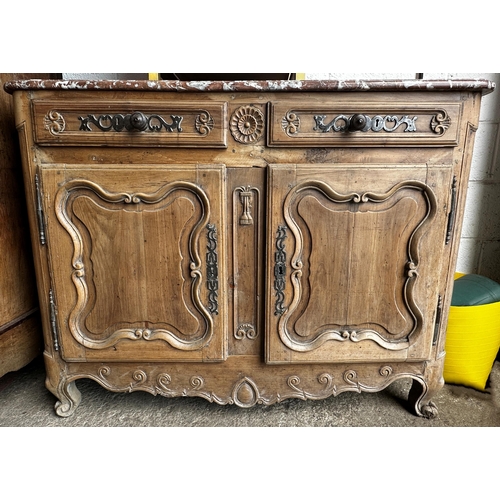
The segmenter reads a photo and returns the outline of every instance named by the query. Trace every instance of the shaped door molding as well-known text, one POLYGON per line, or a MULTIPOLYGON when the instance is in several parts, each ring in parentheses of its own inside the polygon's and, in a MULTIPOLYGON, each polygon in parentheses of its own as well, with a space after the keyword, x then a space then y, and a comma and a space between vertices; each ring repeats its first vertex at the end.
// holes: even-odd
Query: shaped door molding
MULTIPOLYGON (((432 187, 422 179, 391 180, 387 174, 382 183, 375 178, 369 180, 374 189, 353 191, 343 188, 336 189, 335 170, 325 180, 314 178, 314 173, 294 182, 284 178, 277 182, 289 186, 288 191, 273 201, 283 204, 279 210, 275 205, 273 213, 274 246, 269 264, 269 273, 278 266, 286 273, 282 277, 283 287, 272 289, 274 303, 268 303, 268 314, 273 311, 275 319, 269 320, 269 336, 277 335, 283 348, 299 353, 309 353, 324 361, 323 355, 313 354, 328 343, 357 344, 371 341, 385 351, 393 351, 395 356, 406 357, 406 352, 423 331, 426 303, 415 291, 419 283, 422 238, 433 225, 438 212, 436 195, 432 187), (380 283, 366 283, 368 277, 379 277, 380 283)), ((268 351, 268 361, 273 361, 276 342, 271 339, 268 351)), ((335 347, 329 347, 329 358, 334 359, 335 347)), ((428 275, 429 267, 428 262, 423 273, 428 275)), ((286 177, 291 170, 281 169, 286 177)), ((267 287, 273 288, 271 281, 267 287)))
MULTIPOLYGON (((218 253, 218 228, 221 223, 218 207, 213 211, 207 192, 195 181, 151 182, 155 189, 140 191, 115 189, 118 184, 103 184, 98 176, 91 180, 76 177, 60 184, 54 198, 54 210, 59 223, 70 236, 71 244, 62 252, 66 255, 72 254, 70 276, 74 287, 76 301, 64 298, 64 313, 69 331, 78 344, 94 351, 114 348, 121 341, 161 341, 182 352, 209 349, 211 359, 223 359, 225 350, 221 328, 224 322, 216 325, 214 318, 219 315, 218 305, 219 270, 218 253)), ((59 290, 61 294, 72 295, 67 278, 65 287, 59 290)), ((128 183, 119 182, 120 188, 128 187, 128 183)), ((52 179, 46 183, 55 185, 52 179)))

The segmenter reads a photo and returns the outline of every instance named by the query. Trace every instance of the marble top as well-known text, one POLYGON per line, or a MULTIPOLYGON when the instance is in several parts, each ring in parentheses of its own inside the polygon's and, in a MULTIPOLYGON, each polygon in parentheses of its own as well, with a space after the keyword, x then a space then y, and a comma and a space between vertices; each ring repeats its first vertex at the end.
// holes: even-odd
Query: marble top
POLYGON ((283 91, 287 92, 300 91, 337 91, 341 92, 356 91, 476 91, 487 94, 495 90, 495 82, 480 79, 462 80, 296 80, 274 80, 216 81, 143 80, 53 80, 31 79, 6 82, 4 88, 6 92, 11 93, 20 90, 125 90, 148 91, 175 91, 182 92, 199 91, 208 92, 283 91))

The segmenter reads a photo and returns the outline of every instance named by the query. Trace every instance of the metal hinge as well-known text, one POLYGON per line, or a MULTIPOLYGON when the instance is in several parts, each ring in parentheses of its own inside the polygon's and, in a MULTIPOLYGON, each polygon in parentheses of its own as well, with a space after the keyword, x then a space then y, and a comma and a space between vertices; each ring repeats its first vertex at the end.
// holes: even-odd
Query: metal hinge
POLYGON ((453 231, 455 219, 456 207, 457 179, 455 175, 452 183, 451 192, 450 211, 448 215, 448 221, 446 239, 445 244, 448 245, 451 240, 451 236, 453 231))
POLYGON ((38 222, 39 232, 39 236, 41 245, 45 245, 46 241, 45 230, 45 226, 43 209, 42 200, 42 194, 40 185, 40 181, 38 173, 35 176, 36 200, 36 209, 38 222))
POLYGON ((53 342, 55 351, 59 351, 58 331, 57 326, 57 311, 55 303, 54 296, 52 289, 49 289, 49 296, 50 318, 51 330, 53 337, 53 342))
POLYGON ((442 309, 442 297, 440 294, 438 297, 438 305, 437 305, 435 321, 434 332, 432 343, 434 347, 437 343, 441 323, 442 309))

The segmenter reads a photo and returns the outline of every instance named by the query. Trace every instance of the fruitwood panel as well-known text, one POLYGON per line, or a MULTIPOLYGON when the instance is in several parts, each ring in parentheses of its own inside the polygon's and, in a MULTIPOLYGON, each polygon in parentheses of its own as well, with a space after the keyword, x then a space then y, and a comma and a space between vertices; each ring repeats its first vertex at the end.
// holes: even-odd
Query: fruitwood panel
POLYGON ((217 243, 217 239, 224 238, 224 207, 218 195, 223 191, 224 167, 184 167, 148 172, 148 182, 144 184, 140 175, 132 173, 123 180, 118 171, 89 172, 83 169, 69 173, 58 169, 45 169, 42 174, 47 215, 57 219, 57 224, 49 219, 48 244, 54 275, 54 297, 60 319, 67 316, 71 336, 62 336, 60 343, 66 359, 91 358, 107 359, 111 356, 125 358, 132 352, 142 351, 144 357, 168 359, 223 359, 226 351, 225 316, 226 312, 225 297, 217 288, 209 290, 209 283, 215 270, 217 282, 224 277, 224 251, 217 243), (213 268, 211 257, 218 258, 213 268), (215 253, 206 250, 213 245, 215 253))
POLYGON ((429 353, 433 311, 438 306, 439 296, 427 297, 425 292, 430 284, 435 285, 435 274, 442 264, 440 256, 446 240, 446 212, 437 208, 448 205, 451 192, 451 167, 429 168, 417 165, 411 169, 395 166, 364 169, 315 169, 305 166, 273 166, 270 173, 271 213, 268 241, 274 241, 273 248, 269 247, 269 268, 275 268, 274 276, 268 280, 268 307, 274 314, 268 314, 268 361, 295 361, 355 359, 405 359, 411 346, 413 357, 424 359, 429 353))
POLYGON ((230 355, 254 354, 260 356, 264 337, 263 311, 264 301, 264 277, 263 268, 265 248, 264 215, 266 207, 266 188, 265 184, 266 170, 261 168, 246 169, 232 168, 228 170, 228 184, 233 196, 228 196, 228 213, 232 218, 231 231, 228 236, 229 250, 228 254, 229 284, 228 289, 231 299, 229 325, 230 323, 230 355))

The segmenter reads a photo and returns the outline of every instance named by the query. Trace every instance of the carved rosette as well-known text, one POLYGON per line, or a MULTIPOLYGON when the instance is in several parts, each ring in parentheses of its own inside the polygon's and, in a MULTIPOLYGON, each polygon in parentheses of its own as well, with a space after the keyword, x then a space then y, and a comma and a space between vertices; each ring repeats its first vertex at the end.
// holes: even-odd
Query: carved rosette
POLYGON ((201 135, 205 136, 209 134, 214 127, 214 121, 210 114, 206 111, 204 111, 198 115, 195 120, 195 128, 201 135))
POLYGON ((430 125, 431 130, 435 133, 439 135, 443 135, 450 126, 451 124, 451 120, 448 114, 445 110, 440 110, 437 114, 432 117, 430 125))
POLYGON ((281 125, 286 134, 290 136, 297 133, 300 128, 300 120, 299 116, 295 113, 290 110, 282 120, 281 125))
POLYGON ((48 130, 53 134, 57 134, 62 132, 65 130, 66 124, 63 115, 58 112, 54 110, 51 110, 45 115, 44 120, 44 127, 48 130))
POLYGON ((230 127, 231 133, 236 141, 245 144, 255 143, 262 135, 264 130, 264 115, 260 110, 252 106, 242 106, 235 111, 232 116, 230 122, 230 127))

